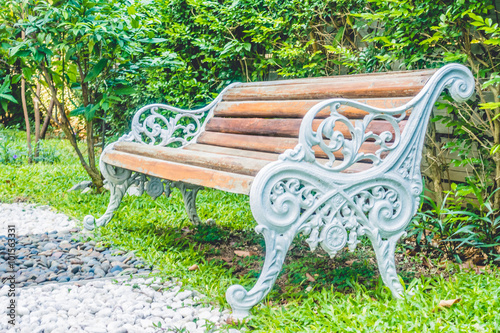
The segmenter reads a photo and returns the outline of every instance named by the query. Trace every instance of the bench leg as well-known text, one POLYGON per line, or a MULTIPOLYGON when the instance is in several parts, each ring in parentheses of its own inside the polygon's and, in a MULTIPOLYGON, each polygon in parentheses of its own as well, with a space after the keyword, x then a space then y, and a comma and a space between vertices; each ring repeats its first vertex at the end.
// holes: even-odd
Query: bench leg
POLYGON ((401 299, 404 292, 404 289, 400 281, 396 271, 395 258, 395 248, 398 240, 405 232, 400 232, 394 235, 390 236, 386 239, 382 239, 378 231, 374 232, 366 232, 371 241, 376 254, 378 267, 384 284, 390 289, 395 298, 401 299))
POLYGON ((88 230, 92 230, 96 227, 105 226, 112 218, 115 211, 119 206, 122 200, 122 199, 130 185, 138 182, 140 177, 144 175, 136 174, 132 175, 132 171, 113 167, 106 164, 105 166, 101 165, 101 170, 110 187, 110 200, 105 213, 97 220, 91 215, 86 215, 83 221, 84 228, 88 230))
POLYGON ((186 211, 191 222, 195 225, 198 225, 202 222, 197 213, 196 202, 196 197, 199 190, 204 188, 199 186, 189 184, 182 182, 172 182, 172 186, 177 188, 181 191, 186 211))
POLYGON ((295 235, 294 230, 289 230, 285 233, 281 234, 262 225, 256 227, 256 232, 264 234, 266 249, 266 256, 264 266, 257 282, 249 292, 242 285, 234 285, 229 288, 226 293, 226 298, 232 309, 232 317, 235 319, 242 319, 249 316, 250 309, 264 298, 272 288, 280 272, 290 245, 295 235))

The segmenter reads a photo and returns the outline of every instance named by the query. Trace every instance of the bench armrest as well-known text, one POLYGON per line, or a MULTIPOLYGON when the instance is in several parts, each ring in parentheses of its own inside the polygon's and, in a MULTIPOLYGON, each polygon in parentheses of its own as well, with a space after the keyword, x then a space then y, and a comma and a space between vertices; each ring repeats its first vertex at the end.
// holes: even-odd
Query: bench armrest
POLYGON ((408 151, 415 148, 421 152, 424 135, 417 135, 425 132, 433 106, 443 90, 447 88, 454 99, 458 102, 466 101, 474 92, 475 84, 473 76, 469 69, 462 65, 456 64, 449 64, 437 71, 429 80, 419 94, 406 104, 396 108, 388 109, 382 109, 351 100, 340 98, 329 99, 315 105, 306 113, 301 124, 299 136, 299 143, 293 150, 289 150, 280 156, 280 160, 303 161, 314 163, 328 170, 335 172, 343 171, 361 160, 372 160, 373 166, 384 165, 396 162, 397 156, 401 156, 403 152, 408 151), (338 111, 342 106, 347 106, 368 112, 365 117, 353 123, 338 111), (384 121, 391 125, 394 133, 387 131, 377 134, 367 130, 368 126, 375 120, 384 121), (330 107, 331 115, 323 120, 316 131, 313 130, 313 121, 319 112, 326 108, 330 107), (323 165, 316 158, 314 149, 315 145, 328 156, 329 162, 323 165), (373 153, 363 152, 362 145, 368 141, 372 141, 379 148, 373 153), (338 122, 347 127, 352 137, 347 139, 340 131, 333 130, 338 122), (411 115, 402 133, 399 124, 406 116, 406 112, 411 109, 411 115), (334 152, 342 152, 343 158, 340 163, 336 162, 334 152), (389 153, 394 151, 395 158, 389 158, 389 153))
POLYGON ((204 131, 203 118, 207 120, 212 116, 213 110, 226 91, 240 83, 233 83, 226 87, 211 103, 204 107, 196 110, 185 110, 165 104, 152 104, 145 106, 137 111, 133 118, 131 127, 131 132, 121 137, 118 141, 134 141, 140 143, 158 146, 166 146, 175 142, 179 143, 181 147, 185 146, 197 138, 204 131), (168 118, 157 112, 158 108, 174 113, 174 116, 168 118))

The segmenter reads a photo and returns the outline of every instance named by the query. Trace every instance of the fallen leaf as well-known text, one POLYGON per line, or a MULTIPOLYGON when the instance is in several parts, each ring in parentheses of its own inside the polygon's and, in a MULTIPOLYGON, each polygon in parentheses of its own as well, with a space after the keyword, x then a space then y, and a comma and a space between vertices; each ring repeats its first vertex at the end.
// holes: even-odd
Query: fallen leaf
POLYGON ((423 265, 427 267, 428 268, 433 268, 433 264, 431 262, 427 257, 423 257, 422 261, 423 265))
POLYGON ((314 282, 316 281, 315 278, 308 273, 306 273, 306 277, 309 282, 314 282))
POLYGON ((246 257, 251 256, 251 253, 249 251, 245 251, 235 250, 234 252, 237 256, 242 257, 246 257))
POLYGON ((189 272, 190 271, 198 270, 199 268, 200 267, 196 264, 193 265, 188 268, 189 272))
POLYGON ((459 298, 455 299, 445 300, 440 301, 439 305, 437 306, 442 307, 450 307, 454 304, 459 302, 462 300, 459 298))
POLYGON ((468 261, 464 263, 460 264, 460 268, 463 269, 470 270, 476 268, 473 266, 475 266, 470 259, 469 261, 468 261))
POLYGON ((344 263, 347 265, 352 265, 353 264, 355 260, 349 260, 344 263))

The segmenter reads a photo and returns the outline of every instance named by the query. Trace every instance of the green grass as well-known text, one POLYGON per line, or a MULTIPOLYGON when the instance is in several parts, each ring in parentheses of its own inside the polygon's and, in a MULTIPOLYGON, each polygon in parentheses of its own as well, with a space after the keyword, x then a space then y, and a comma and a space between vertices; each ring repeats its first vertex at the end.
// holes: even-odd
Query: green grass
MULTIPOLYGON (((414 280, 412 284, 420 286, 414 297, 396 301, 376 277, 376 269, 366 258, 369 254, 357 254, 341 254, 337 260, 344 260, 353 256, 362 260, 351 269, 333 269, 325 264, 325 260, 316 254, 304 255, 302 259, 288 263, 284 268, 289 280, 284 290, 275 287, 269 297, 254 309, 252 320, 240 325, 257 332, 500 332, 500 275, 498 269, 482 274, 463 272, 455 274, 447 280, 439 276, 414 280), (437 308, 439 300, 462 298, 461 302, 449 308, 437 308), (318 283, 309 283, 303 276, 307 272, 315 275, 318 283), (362 284, 352 279, 358 274, 369 282, 362 284), (332 282, 346 293, 339 293, 327 281, 332 282), (314 290, 308 291, 307 286, 312 286, 314 290)), ((262 243, 260 236, 253 236, 255 223, 250 211, 247 197, 213 190, 201 191, 198 196, 199 214, 202 219, 212 218, 217 222, 218 228, 200 228, 193 236, 185 237, 182 227, 190 227, 179 192, 175 190, 170 198, 161 197, 154 201, 146 195, 139 197, 126 196, 110 225, 95 232, 96 239, 127 250, 135 250, 137 255, 156 265, 162 276, 177 277, 182 282, 208 296, 208 301, 227 308, 224 293, 233 282, 250 288, 255 282, 258 269, 236 278, 233 267, 229 268, 219 260, 207 261, 207 254, 214 250, 211 244, 224 240, 232 233, 238 233, 257 245, 262 243), (199 264, 200 270, 187 271, 192 264, 199 264)), ((0 165, 0 202, 24 201, 49 205, 60 211, 81 221, 86 214, 98 216, 105 211, 109 194, 84 194, 66 191, 73 185, 88 178, 68 143, 49 139, 44 145, 59 149, 61 159, 54 164, 40 163, 35 165, 19 164, 0 165)), ((262 258, 253 256, 240 261, 240 265, 249 265, 257 261, 262 262, 262 258)), ((304 243, 296 242, 294 251, 303 250, 304 243)), ((24 136, 18 132, 13 135, 20 142, 24 136)))

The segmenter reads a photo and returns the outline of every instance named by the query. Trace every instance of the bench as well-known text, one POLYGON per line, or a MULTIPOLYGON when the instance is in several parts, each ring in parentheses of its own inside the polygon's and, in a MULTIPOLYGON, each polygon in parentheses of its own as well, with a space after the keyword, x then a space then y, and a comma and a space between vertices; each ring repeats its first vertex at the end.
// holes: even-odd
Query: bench
POLYGON ((249 292, 240 285, 231 286, 225 294, 236 319, 249 316, 250 309, 268 294, 281 270, 287 251, 298 232, 307 235, 311 251, 321 246, 331 257, 347 246, 352 252, 364 234, 372 241, 382 280, 396 298, 402 297, 403 288, 397 275, 394 256, 396 243, 416 212, 423 188, 420 165, 426 129, 434 103, 446 87, 456 101, 464 101, 472 95, 475 81, 469 70, 462 65, 450 64, 438 70, 427 70, 231 84, 211 103, 202 109, 189 111, 162 104, 149 105, 139 110, 133 118, 131 132, 105 148, 100 159, 101 172, 110 185, 110 203, 104 215, 96 221, 91 215, 84 218, 86 229, 107 225, 130 185, 134 184, 154 198, 177 188, 182 192, 187 213, 194 225, 200 223, 195 202, 197 192, 204 187, 249 195, 252 213, 257 223, 255 231, 264 235, 266 247, 265 263, 256 285, 249 292))

